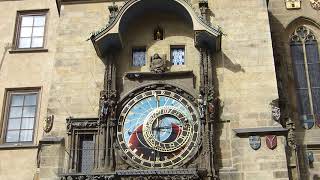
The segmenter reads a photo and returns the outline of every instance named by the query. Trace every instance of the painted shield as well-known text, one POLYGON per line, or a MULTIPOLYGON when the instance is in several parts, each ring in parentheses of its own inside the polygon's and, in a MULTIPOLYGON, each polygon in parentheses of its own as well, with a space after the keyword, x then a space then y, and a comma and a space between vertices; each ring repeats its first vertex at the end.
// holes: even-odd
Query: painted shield
POLYGON ((316 124, 319 128, 320 126, 320 118, 319 114, 316 118, 316 124))
POLYGON ((274 149, 277 147, 277 136, 275 135, 267 135, 266 138, 266 144, 268 148, 273 150, 274 149))
POLYGON ((261 138, 258 136, 249 136, 249 143, 252 149, 257 150, 261 147, 261 138))
POLYGON ((303 122, 303 127, 306 129, 311 129, 314 125, 314 119, 313 121, 312 116, 309 116, 309 117, 306 115, 302 115, 301 118, 303 122))

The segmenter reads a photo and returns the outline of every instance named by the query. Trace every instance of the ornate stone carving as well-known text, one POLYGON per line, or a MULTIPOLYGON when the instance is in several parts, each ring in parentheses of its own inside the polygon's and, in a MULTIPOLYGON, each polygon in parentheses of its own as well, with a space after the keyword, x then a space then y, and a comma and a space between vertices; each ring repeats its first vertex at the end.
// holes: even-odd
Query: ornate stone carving
POLYGON ((310 0, 311 7, 315 9, 316 10, 320 10, 320 0, 310 0))
POLYGON ((111 24, 113 22, 117 15, 119 11, 118 7, 115 3, 114 1, 113 4, 114 5, 108 6, 108 8, 110 13, 109 18, 109 23, 107 24, 111 24))
POLYGON ((286 8, 289 9, 300 9, 301 7, 301 0, 285 0, 286 8))
POLYGON ((278 122, 279 122, 281 115, 281 111, 279 106, 279 102, 278 99, 276 100, 274 100, 270 103, 272 112, 272 116, 273 120, 277 121, 278 122))
POLYGON ((205 116, 204 113, 205 115, 206 102, 203 98, 203 97, 200 93, 198 100, 197 98, 198 105, 200 117, 202 120, 205 116))
POLYGON ((200 0, 199 3, 199 7, 201 14, 202 18, 207 21, 206 17, 207 15, 208 9, 209 11, 208 0, 200 0))
POLYGON ((96 174, 98 175, 65 175, 61 176, 60 180, 111 180, 115 179, 114 176, 115 175, 100 175, 96 174))
POLYGON ((150 71, 156 73, 162 73, 166 71, 167 69, 166 56, 160 57, 160 55, 156 53, 157 54, 155 54, 151 57, 150 66, 150 71))
POLYGON ((45 133, 49 133, 51 130, 53 126, 54 116, 55 115, 51 115, 49 116, 45 119, 45 123, 43 129, 45 133))
POLYGON ((294 151, 296 148, 296 142, 294 130, 295 130, 295 125, 293 121, 292 122, 291 118, 288 118, 287 123, 286 121, 286 126, 288 130, 288 137, 287 135, 288 146, 292 148, 294 151))
POLYGON ((115 117, 115 113, 116 101, 117 95, 115 90, 110 90, 109 97, 107 97, 107 95, 104 90, 101 92, 100 103, 101 104, 100 111, 100 115, 99 115, 101 120, 104 121, 110 116, 110 117, 114 119, 115 117))
POLYGON ((100 125, 99 121, 97 120, 99 119, 95 120, 86 120, 80 119, 82 120, 76 119, 72 119, 72 117, 71 117, 67 119, 67 134, 71 134, 73 129, 75 128, 78 129, 83 129, 98 128, 100 125))
POLYGON ((120 170, 113 172, 115 173, 101 174, 93 174, 89 175, 79 174, 69 174, 61 175, 60 178, 62 180, 106 180, 123 179, 142 180, 146 179, 155 180, 161 179, 168 180, 198 180, 202 179, 200 175, 202 173, 195 169, 166 169, 158 170, 160 169, 155 169, 153 170, 120 170))

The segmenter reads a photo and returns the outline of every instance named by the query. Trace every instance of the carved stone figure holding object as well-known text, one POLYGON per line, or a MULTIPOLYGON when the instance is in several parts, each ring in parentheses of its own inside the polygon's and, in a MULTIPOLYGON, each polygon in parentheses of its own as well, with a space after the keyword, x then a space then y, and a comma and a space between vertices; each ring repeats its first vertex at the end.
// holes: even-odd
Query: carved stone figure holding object
POLYGON ((150 71, 156 73, 161 73, 165 72, 167 68, 166 63, 165 57, 163 58, 161 58, 159 54, 155 53, 157 54, 154 54, 151 58, 150 67, 150 71))

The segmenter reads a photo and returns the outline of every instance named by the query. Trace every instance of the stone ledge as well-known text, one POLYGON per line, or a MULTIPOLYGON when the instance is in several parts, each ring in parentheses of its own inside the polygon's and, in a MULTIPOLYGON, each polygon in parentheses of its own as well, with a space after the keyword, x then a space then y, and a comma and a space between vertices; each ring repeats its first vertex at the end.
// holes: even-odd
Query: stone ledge
POLYGON ((173 72, 168 71, 168 72, 159 73, 147 72, 129 72, 125 73, 125 77, 131 80, 151 79, 158 79, 169 78, 186 77, 193 77, 194 79, 194 75, 193 71, 171 71, 173 72))
POLYGON ((9 149, 9 150, 16 149, 34 149, 38 148, 38 145, 30 144, 24 144, 20 143, 18 144, 4 144, 0 145, 0 150, 4 150, 9 149))
POLYGON ((35 49, 34 48, 30 48, 28 49, 14 49, 9 51, 10 54, 19 53, 35 53, 48 52, 48 49, 39 48, 35 49))
POLYGON ((306 143, 305 146, 310 150, 316 150, 320 149, 320 142, 316 142, 318 143, 306 143))
POLYGON ((260 135, 273 134, 281 134, 283 135, 287 133, 288 129, 286 129, 282 127, 260 127, 256 128, 241 128, 233 129, 233 130, 236 134, 236 135, 240 137, 241 136, 260 135))
POLYGON ((40 146, 42 144, 60 144, 64 143, 64 138, 62 137, 46 136, 48 137, 42 137, 44 138, 40 140, 39 142, 40 146))

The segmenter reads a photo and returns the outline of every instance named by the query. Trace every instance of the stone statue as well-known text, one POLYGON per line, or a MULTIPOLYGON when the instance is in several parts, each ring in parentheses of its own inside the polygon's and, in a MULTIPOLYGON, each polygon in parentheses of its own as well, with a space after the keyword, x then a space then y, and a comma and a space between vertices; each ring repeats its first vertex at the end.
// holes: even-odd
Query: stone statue
POLYGON ((200 115, 200 118, 203 119, 204 118, 205 110, 206 103, 203 99, 203 97, 200 93, 198 100, 197 98, 199 111, 200 115))
POLYGON ((115 102, 116 94, 115 92, 111 92, 109 99, 106 95, 101 96, 100 100, 101 100, 100 117, 104 119, 108 118, 109 117, 114 118, 115 116, 116 100, 115 102))
POLYGON ((101 98, 101 106, 100 117, 102 118, 106 118, 108 116, 109 110, 109 105, 108 100, 106 96, 107 95, 103 95, 101 98))
POLYGON ((161 73, 165 72, 167 67, 166 66, 166 61, 165 59, 160 57, 158 53, 154 54, 151 58, 150 67, 150 71, 156 73, 161 73))

